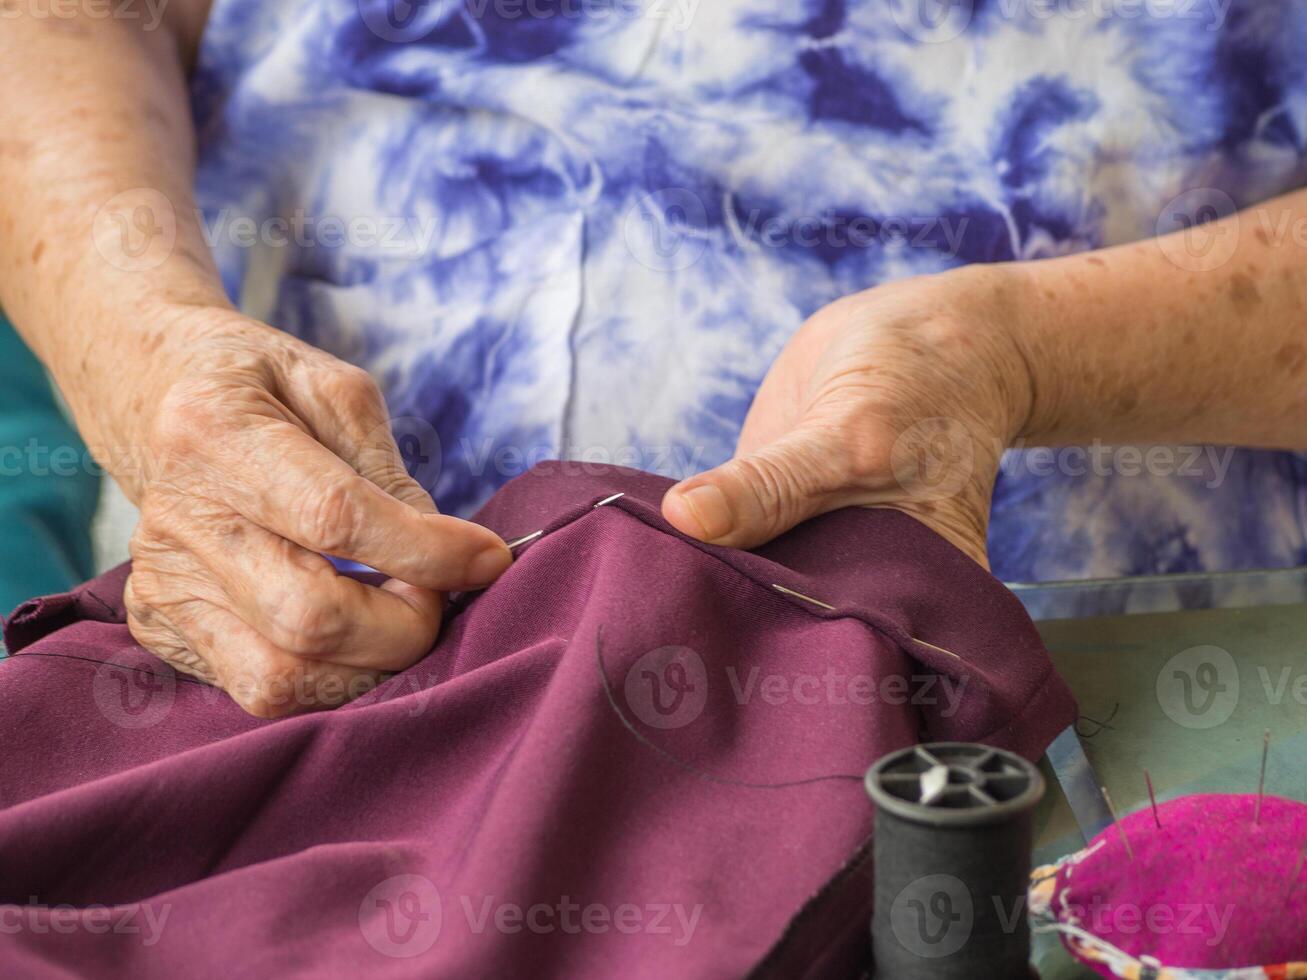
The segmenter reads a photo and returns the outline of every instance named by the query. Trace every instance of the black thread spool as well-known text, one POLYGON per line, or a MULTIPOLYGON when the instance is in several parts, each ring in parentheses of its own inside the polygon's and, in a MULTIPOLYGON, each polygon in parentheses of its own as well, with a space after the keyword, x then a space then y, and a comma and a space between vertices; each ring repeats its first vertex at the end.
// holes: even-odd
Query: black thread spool
POLYGON ((1030 980, 1030 936, 1025 902, 1031 859, 1033 809, 1044 794, 1044 782, 1037 768, 1013 753, 973 743, 932 743, 891 753, 874 764, 865 777, 866 788, 877 809, 874 846, 873 977, 883 980, 1030 980))

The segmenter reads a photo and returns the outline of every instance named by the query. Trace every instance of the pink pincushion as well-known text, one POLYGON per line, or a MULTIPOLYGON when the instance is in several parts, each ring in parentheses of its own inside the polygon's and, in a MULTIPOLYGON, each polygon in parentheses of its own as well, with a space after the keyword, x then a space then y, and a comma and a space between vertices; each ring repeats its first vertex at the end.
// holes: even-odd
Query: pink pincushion
POLYGON ((1031 912, 1059 931, 1069 950, 1103 976, 1138 977, 1142 966, 1216 970, 1263 967, 1267 977, 1307 976, 1307 951, 1307 805, 1269 795, 1262 799, 1259 819, 1255 825, 1256 795, 1192 795, 1158 806, 1159 830, 1149 807, 1128 816, 1095 837, 1086 848, 1052 868, 1038 869, 1032 889, 1031 912), (1122 839, 1122 829, 1129 840, 1132 860, 1122 839))

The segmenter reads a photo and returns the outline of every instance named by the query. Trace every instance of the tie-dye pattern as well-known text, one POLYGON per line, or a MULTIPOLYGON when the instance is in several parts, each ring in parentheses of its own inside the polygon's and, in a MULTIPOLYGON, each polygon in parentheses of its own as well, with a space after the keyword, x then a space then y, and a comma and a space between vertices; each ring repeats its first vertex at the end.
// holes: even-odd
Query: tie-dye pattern
MULTIPOLYGON (((1307 6, 1291 0, 977 0, 949 5, 892 0, 216 0, 195 80, 201 208, 227 287, 247 311, 370 370, 381 383, 423 479, 445 510, 464 515, 537 459, 557 455, 630 465, 681 477, 728 459, 757 383, 803 318, 839 296, 889 280, 968 263, 1053 256, 1152 236, 1169 201, 1190 188, 1214 188, 1240 207, 1305 183, 1307 6), (286 245, 274 217, 314 223, 286 245), (914 17, 932 7, 948 16, 932 29, 914 17)), ((1306 561, 1307 461, 1289 453, 1237 452, 1223 473, 1207 460, 1142 476, 1126 466, 1051 476, 1011 453, 996 495, 990 545, 996 573, 1012 581, 1297 565, 1306 561)))

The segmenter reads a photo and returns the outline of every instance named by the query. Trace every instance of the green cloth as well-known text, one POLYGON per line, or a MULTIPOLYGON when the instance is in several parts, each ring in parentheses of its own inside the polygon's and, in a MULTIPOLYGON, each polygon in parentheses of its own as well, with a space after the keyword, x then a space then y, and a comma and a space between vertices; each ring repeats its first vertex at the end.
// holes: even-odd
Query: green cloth
POLYGON ((90 529, 99 494, 100 471, 87 452, 86 447, 59 407, 41 365, 19 337, 11 324, 0 314, 0 615, 6 615, 16 606, 32 596, 63 591, 95 574, 90 529))

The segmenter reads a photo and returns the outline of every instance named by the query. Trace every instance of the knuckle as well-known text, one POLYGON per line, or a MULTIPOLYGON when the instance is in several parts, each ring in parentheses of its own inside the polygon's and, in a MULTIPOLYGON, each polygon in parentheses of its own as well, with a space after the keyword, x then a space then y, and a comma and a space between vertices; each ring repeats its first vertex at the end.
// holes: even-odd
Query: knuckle
POLYGON ((142 502, 139 519, 128 544, 129 553, 135 563, 147 566, 165 562, 168 556, 177 547, 176 532, 182 523, 178 518, 178 500, 155 493, 149 493, 142 502))
POLYGON ((287 594, 272 612, 270 620, 273 636, 269 637, 278 647, 292 653, 301 654, 319 653, 337 648, 344 632, 344 620, 337 605, 326 599, 322 591, 314 589, 287 594))
POLYGON ((216 423, 211 395, 206 384, 194 381, 183 381, 172 386, 161 399, 150 432, 152 445, 158 448, 175 449, 179 451, 195 450, 213 433, 216 423))
POLYGON ((290 707, 283 704, 279 704, 275 698, 271 698, 262 693, 258 685, 238 685, 235 690, 229 690, 229 694, 241 709, 253 717, 268 720, 281 717, 290 712, 290 707))
POLYGON ((224 687, 229 695, 246 713, 258 718, 269 719, 282 717, 296 711, 297 704, 295 696, 299 674, 298 670, 266 665, 247 667, 225 682, 224 687))
POLYGON ((847 423, 840 428, 833 445, 839 446, 837 458, 831 461, 848 482, 858 486, 876 485, 884 481, 891 469, 890 456, 893 440, 887 431, 874 424, 859 421, 847 423))
POLYGON ((745 483, 754 497, 756 505, 767 531, 778 531, 794 523, 794 516, 797 511, 797 505, 804 493, 802 481, 796 476, 794 467, 786 461, 767 454, 759 454, 740 460, 744 473, 745 483))
POLYGON ((166 652, 155 649, 150 650, 179 672, 204 680, 210 683, 214 683, 216 676, 208 663, 200 656, 181 643, 167 645, 166 652))
POLYGON ((299 505, 298 523, 307 546, 331 554, 339 554, 350 551, 358 537, 361 515, 354 489, 348 482, 336 480, 324 485, 304 499, 299 505))
POLYGON ((157 579, 139 568, 134 567, 125 585, 123 595, 124 610, 146 627, 151 625, 157 620, 156 611, 162 604, 157 579))
POLYGON ((859 487, 868 488, 876 487, 885 481, 891 469, 888 447, 882 442, 872 439, 852 439, 842 460, 843 468, 852 484, 859 487))
POLYGON ((175 637, 168 630, 161 628, 151 607, 141 604, 124 593, 124 604, 127 626, 132 637, 142 648, 166 660, 176 647, 175 637))
POLYGON ((383 401, 378 387, 368 371, 353 365, 341 364, 332 371, 328 379, 327 386, 330 395, 343 415, 365 417, 375 416, 383 401))

